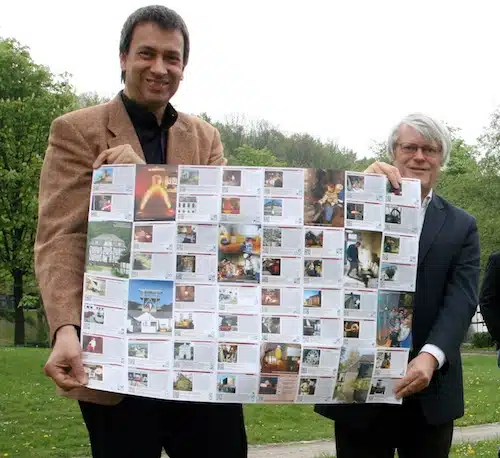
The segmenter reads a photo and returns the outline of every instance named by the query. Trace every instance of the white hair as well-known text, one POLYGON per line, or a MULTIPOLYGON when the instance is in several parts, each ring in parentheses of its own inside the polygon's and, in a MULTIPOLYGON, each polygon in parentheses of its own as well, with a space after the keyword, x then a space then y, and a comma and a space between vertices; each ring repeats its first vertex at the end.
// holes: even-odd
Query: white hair
POLYGON ((420 113, 413 113, 404 117, 392 130, 388 140, 388 152, 393 161, 395 157, 395 147, 399 137, 399 131, 401 126, 404 125, 411 127, 424 136, 427 141, 434 141, 440 145, 442 154, 441 161, 441 165, 444 166, 448 163, 450 156, 452 145, 450 134, 448 130, 443 124, 424 114, 420 113))

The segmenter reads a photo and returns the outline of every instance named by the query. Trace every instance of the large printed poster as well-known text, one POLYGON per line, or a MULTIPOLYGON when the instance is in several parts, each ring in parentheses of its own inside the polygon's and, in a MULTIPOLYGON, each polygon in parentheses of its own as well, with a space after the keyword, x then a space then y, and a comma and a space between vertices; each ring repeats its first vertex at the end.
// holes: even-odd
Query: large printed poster
POLYGON ((409 353, 418 252, 420 181, 405 178, 399 190, 391 187, 385 176, 321 169, 147 165, 104 166, 94 172, 90 203, 82 320, 82 348, 90 388, 156 398, 190 401, 241 403, 398 403, 393 394, 394 383, 406 374, 409 353))

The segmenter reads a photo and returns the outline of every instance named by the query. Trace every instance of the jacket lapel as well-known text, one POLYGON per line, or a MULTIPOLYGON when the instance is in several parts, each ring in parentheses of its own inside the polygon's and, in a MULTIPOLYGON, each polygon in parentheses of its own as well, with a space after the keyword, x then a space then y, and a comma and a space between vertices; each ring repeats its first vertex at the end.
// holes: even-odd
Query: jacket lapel
POLYGON ((419 244, 418 265, 420 265, 436 237, 440 231, 446 219, 446 212, 439 196, 435 195, 430 202, 426 212, 421 234, 420 237, 419 244))
POLYGON ((185 164, 194 164, 195 148, 196 143, 195 135, 192 133, 189 125, 184 118, 185 114, 179 113, 177 121, 171 128, 168 135, 167 154, 167 163, 172 165, 185 164))
POLYGON ((110 133, 107 140, 108 147, 111 148, 121 145, 128 144, 132 147, 135 152, 144 159, 144 154, 141 145, 134 128, 119 94, 109 102, 109 114, 108 129, 110 133))

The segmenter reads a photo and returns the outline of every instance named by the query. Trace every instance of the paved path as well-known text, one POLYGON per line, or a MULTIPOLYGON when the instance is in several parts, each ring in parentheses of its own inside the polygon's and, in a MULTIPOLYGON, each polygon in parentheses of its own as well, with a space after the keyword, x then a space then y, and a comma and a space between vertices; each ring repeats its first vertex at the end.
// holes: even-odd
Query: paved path
MULTIPOLYGON (((334 441, 330 440, 317 440, 319 441, 299 442, 258 446, 251 446, 249 452, 248 458, 319 458, 326 455, 329 456, 334 456, 334 441)), ((475 442, 485 440, 498 438, 500 443, 500 423, 489 424, 465 427, 455 427, 453 441, 454 443, 469 442, 475 442)))
MULTIPOLYGON (((263 446, 250 446, 249 451, 248 458, 320 458, 326 456, 334 456, 334 440, 317 440, 315 441, 309 441, 262 445, 263 446)), ((473 442, 498 439, 500 444, 500 423, 492 423, 488 424, 465 427, 456 427, 454 431, 453 443, 473 442)), ((167 457, 167 455, 162 455, 162 457, 167 457)))

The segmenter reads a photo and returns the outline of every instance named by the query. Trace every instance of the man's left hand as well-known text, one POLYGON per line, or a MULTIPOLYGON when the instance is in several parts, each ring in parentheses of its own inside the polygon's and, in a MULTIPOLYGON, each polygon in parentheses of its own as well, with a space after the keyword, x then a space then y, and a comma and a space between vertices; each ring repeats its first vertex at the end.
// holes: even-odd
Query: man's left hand
POLYGON ((438 365, 438 362, 434 356, 429 353, 422 352, 409 363, 406 376, 399 381, 395 386, 394 391, 397 399, 419 392, 428 386, 438 365))

